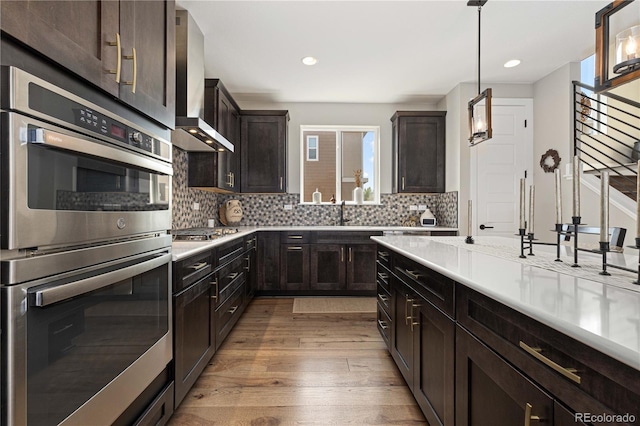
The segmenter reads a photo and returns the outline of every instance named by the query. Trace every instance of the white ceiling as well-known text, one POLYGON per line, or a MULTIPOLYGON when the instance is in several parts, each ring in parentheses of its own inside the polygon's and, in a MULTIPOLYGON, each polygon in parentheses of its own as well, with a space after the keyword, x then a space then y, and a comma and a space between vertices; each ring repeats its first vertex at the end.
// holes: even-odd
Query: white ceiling
MULTIPOLYGON (((190 12, 205 35, 205 75, 209 78, 220 78, 235 98, 274 102, 431 103, 441 98, 460 83, 477 83, 477 48, 478 14, 476 7, 468 7, 465 1, 227 1, 178 0, 178 6, 190 12), (316 56, 320 61, 311 67, 301 64, 301 58, 308 55, 316 56)), ((581 61, 595 51, 595 14, 611 0, 530 1, 518 0, 491 0, 482 8, 481 67, 482 86, 493 83, 533 83, 570 61, 581 61), (502 67, 506 61, 515 58, 522 60, 521 66, 509 69, 502 67)))

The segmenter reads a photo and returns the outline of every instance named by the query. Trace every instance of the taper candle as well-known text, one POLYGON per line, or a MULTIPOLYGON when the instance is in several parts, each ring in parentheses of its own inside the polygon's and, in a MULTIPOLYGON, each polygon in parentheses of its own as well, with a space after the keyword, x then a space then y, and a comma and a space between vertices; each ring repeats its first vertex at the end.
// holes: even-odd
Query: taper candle
POLYGON ((524 230, 526 226, 525 221, 525 179, 521 177, 520 182, 520 205, 519 214, 520 212, 519 221, 519 228, 524 230))
POLYGON ((555 196, 556 218, 556 224, 560 224, 564 222, 562 222, 562 206, 561 183, 561 177, 560 170, 556 168, 554 171, 555 183, 555 196))
POLYGON ((573 217, 580 217, 580 161, 578 156, 576 155, 573 160, 573 217))
POLYGON ((534 225, 535 193, 535 185, 530 185, 529 202, 529 232, 530 234, 534 234, 534 225))
POLYGON ((467 236, 471 236, 472 234, 472 200, 468 200, 468 223, 467 236))
POLYGON ((600 242, 609 242, 609 235, 608 231, 609 225, 609 172, 603 171, 601 174, 601 190, 600 223, 600 242))
POLYGON ((636 236, 638 238, 640 238, 640 159, 637 164, 637 186, 636 190, 637 198, 637 206, 636 227, 637 227, 636 236))

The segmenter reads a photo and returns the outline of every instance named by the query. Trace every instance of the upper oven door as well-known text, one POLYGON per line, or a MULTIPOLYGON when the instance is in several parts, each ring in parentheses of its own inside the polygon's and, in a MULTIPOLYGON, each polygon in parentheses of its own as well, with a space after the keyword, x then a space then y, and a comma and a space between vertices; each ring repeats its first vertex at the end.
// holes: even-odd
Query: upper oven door
POLYGON ((87 136, 14 112, 4 112, 1 117, 3 130, 2 141, 2 193, 6 195, 0 201, 4 215, 2 222, 2 249, 22 249, 35 247, 72 246, 171 229, 171 212, 170 208, 172 167, 170 163, 87 136))

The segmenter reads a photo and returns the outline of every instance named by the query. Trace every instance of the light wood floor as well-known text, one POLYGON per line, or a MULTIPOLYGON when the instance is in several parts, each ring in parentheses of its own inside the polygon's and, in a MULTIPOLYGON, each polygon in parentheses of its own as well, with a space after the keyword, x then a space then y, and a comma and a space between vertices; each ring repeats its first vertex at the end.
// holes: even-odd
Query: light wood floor
POLYGON ((169 426, 222 424, 233 425, 289 425, 293 424, 342 425, 354 424, 389 425, 427 424, 377 331, 375 314, 292 314, 293 299, 258 298, 253 300, 233 330, 171 419, 169 426))

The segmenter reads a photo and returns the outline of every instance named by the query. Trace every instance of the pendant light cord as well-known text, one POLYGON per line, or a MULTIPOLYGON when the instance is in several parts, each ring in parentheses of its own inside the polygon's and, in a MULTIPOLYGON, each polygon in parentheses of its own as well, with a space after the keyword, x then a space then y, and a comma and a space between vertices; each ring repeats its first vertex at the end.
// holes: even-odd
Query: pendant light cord
POLYGON ((481 58, 480 52, 481 46, 481 10, 482 6, 478 6, 478 82, 477 80, 478 94, 482 93, 481 92, 480 79, 480 72, 481 66, 480 62, 481 58))

